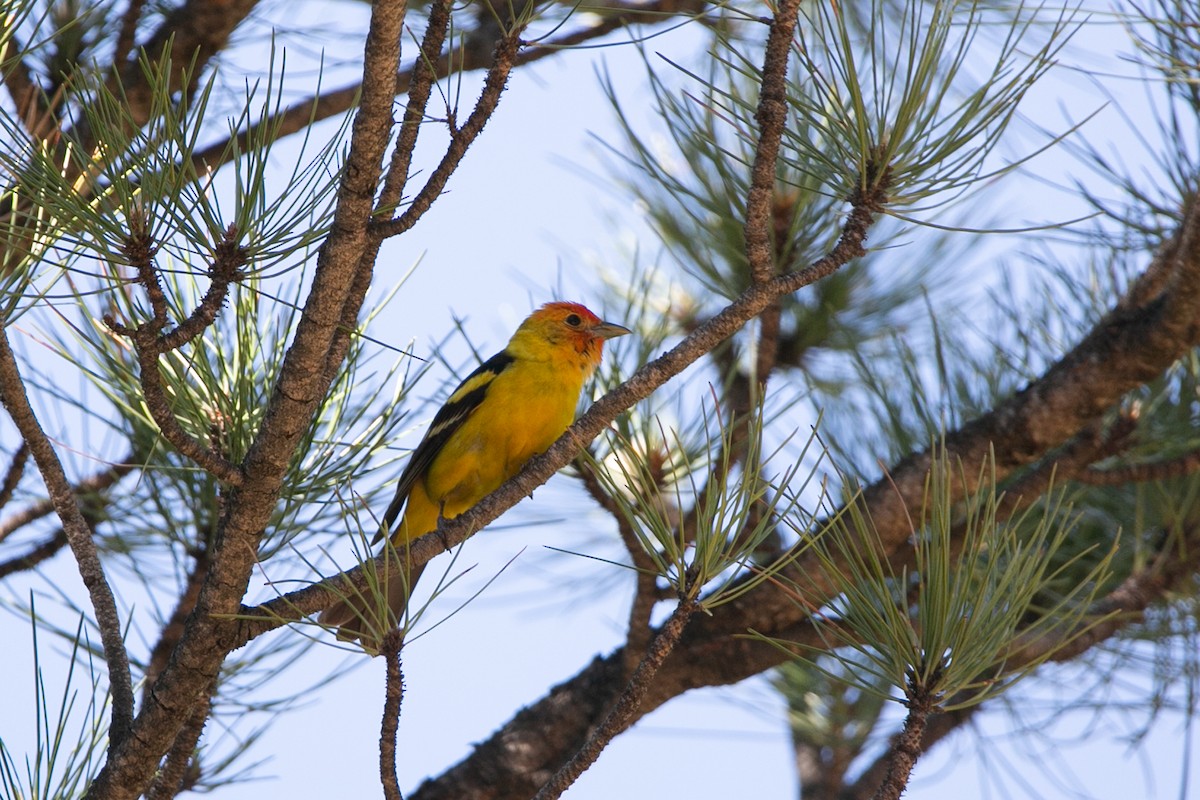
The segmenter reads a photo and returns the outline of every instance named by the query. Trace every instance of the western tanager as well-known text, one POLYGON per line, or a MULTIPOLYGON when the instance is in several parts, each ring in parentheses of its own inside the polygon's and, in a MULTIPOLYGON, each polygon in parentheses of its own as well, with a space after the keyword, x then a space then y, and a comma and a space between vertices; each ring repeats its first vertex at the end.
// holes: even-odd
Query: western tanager
MULTIPOLYGON (((518 472, 528 459, 548 448, 571 424, 583 385, 600 363, 604 340, 630 333, 626 327, 603 321, 580 303, 550 302, 531 314, 518 328, 504 349, 480 365, 458 386, 438 412, 400 476, 394 497, 385 514, 377 541, 390 531, 390 541, 402 559, 408 542, 435 530, 440 516, 450 519, 462 513, 518 472)), ((339 627, 338 637, 345 640, 359 638, 377 650, 379 639, 401 621, 409 590, 423 569, 411 566, 402 577, 392 568, 380 574, 379 585, 385 585, 390 616, 383 631, 375 603, 368 597, 348 597, 320 614, 322 624, 339 627)))

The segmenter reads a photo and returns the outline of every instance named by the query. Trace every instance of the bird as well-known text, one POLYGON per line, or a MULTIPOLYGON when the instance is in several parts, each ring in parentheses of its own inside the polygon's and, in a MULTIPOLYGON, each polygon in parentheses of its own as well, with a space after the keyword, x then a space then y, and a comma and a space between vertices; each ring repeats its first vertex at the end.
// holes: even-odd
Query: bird
MULTIPOLYGON (((393 498, 384 515, 375 542, 387 539, 402 559, 410 542, 437 529, 439 518, 456 518, 517 473, 529 459, 547 449, 571 424, 584 385, 601 363, 604 341, 631 333, 628 328, 603 320, 580 303, 557 301, 544 304, 524 320, 501 351, 484 361, 459 384, 436 414, 398 479, 393 498)), ((377 575, 379 588, 386 593, 388 619, 381 620, 380 603, 368 593, 341 598, 318 617, 320 624, 336 629, 340 641, 360 640, 364 648, 378 652, 382 637, 401 623, 408 597, 424 566, 403 565, 404 575, 395 575, 386 567, 377 575)))

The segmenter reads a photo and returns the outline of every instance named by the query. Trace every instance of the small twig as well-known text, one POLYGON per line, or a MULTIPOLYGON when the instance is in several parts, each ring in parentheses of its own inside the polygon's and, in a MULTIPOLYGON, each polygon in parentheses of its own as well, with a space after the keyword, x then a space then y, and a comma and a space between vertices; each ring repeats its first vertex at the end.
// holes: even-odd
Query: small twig
POLYGON ((208 271, 210 285, 204 296, 188 317, 173 330, 161 335, 158 344, 160 354, 176 350, 192 342, 213 324, 226 302, 231 284, 239 282, 243 277, 242 269, 247 263, 246 249, 239 243, 240 235, 236 228, 230 226, 213 249, 213 260, 208 271))
POLYGON ((609 713, 584 744, 575 754, 536 794, 534 800, 556 800, 593 764, 610 741, 630 724, 656 673, 678 642, 688 621, 699 608, 697 601, 689 598, 681 601, 654 639, 649 649, 609 713))
MULTIPOLYGON (((112 486, 137 466, 135 454, 131 452, 125 458, 118 461, 108 468, 75 484, 73 490, 77 497, 96 494, 112 486)), ((0 522, 0 542, 4 540, 13 533, 23 527, 54 512, 54 502, 50 499, 45 499, 34 503, 0 522)))
POLYGON ((628 617, 626 643, 624 649, 626 674, 632 674, 649 643, 652 629, 650 623, 653 608, 664 598, 658 587, 656 571, 652 560, 644 550, 631 525, 614 500, 601 484, 596 474, 593 461, 577 458, 575 464, 587 492, 598 504, 612 516, 617 525, 619 534, 633 565, 636 578, 635 592, 628 617))
POLYGON ((185 630, 186 621, 195 608, 201 589, 209 571, 209 560, 207 552, 202 550, 194 554, 194 561, 183 590, 170 617, 163 627, 158 640, 151 652, 144 675, 144 693, 152 691, 156 682, 185 630))
POLYGON ((436 0, 430 7, 424 38, 412 69, 407 102, 398 137, 377 206, 392 216, 399 205, 407 182, 421 123, 425 116, 436 76, 433 65, 441 51, 450 22, 452 0, 436 0))
POLYGON ((403 800, 398 781, 396 740, 404 692, 404 685, 401 658, 403 646, 403 630, 394 630, 383 637, 381 648, 385 663, 385 699, 380 738, 380 776, 386 800, 403 800))
POLYGON ((518 23, 497 43, 492 64, 485 78, 483 88, 474 108, 464 123, 456 130, 439 163, 430 174, 427 180, 401 215, 390 220, 378 222, 372 226, 374 231, 384 238, 398 235, 412 228, 442 193, 448 180, 495 111, 521 47, 520 35, 528 23, 518 23))
POLYGON ((119 323, 110 315, 104 315, 103 322, 115 333, 128 337, 133 343, 139 366, 141 387, 146 406, 164 438, 182 454, 219 480, 231 486, 240 486, 244 477, 242 471, 222 455, 215 446, 205 444, 186 431, 176 417, 158 365, 162 356, 191 342, 213 324, 225 302, 231 283, 238 281, 246 261, 245 250, 238 243, 238 231, 231 226, 214 249, 214 260, 209 270, 211 281, 205 296, 184 322, 168 332, 168 303, 153 259, 157 249, 151 240, 144 217, 130 214, 130 230, 123 249, 149 299, 152 315, 150 320, 131 327, 119 323))
POLYGON ((883 781, 874 795, 874 800, 899 800, 907 785, 913 768, 922 753, 922 741, 929 717, 937 708, 937 694, 917 684, 911 678, 907 694, 908 713, 902 729, 892 740, 887 757, 888 766, 883 781))
POLYGON ((0 326, 0 399, 31 452, 62 525, 90 599, 100 633, 112 699, 112 714, 110 730, 110 752, 122 744, 129 733, 133 721, 134 699, 128 656, 123 639, 123 629, 113 594, 97 552, 92 530, 78 504, 75 490, 68 480, 57 452, 42 428, 30 404, 6 327, 0 326))
POLYGON ((154 261, 157 250, 149 231, 149 223, 144 211, 128 214, 129 232, 122 244, 122 250, 128 262, 136 271, 138 281, 146 292, 150 304, 152 316, 151 321, 141 326, 156 334, 160 333, 168 324, 168 303, 154 261))
POLYGON ((30 570, 57 554, 67 543, 67 538, 64 530, 60 527, 53 535, 39 544, 34 546, 23 555, 17 556, 0 563, 0 580, 14 573, 30 570))
MULTIPOLYGON (((164 438, 181 454, 190 459, 207 472, 230 486, 240 486, 244 477, 240 469, 212 448, 194 437, 184 429, 175 415, 159 369, 159 356, 154 345, 137 331, 134 337, 136 355, 139 363, 141 387, 146 406, 164 438)), ((104 321, 112 327, 110 318, 105 316, 104 321)))
MULTIPOLYGON (((14 454, 8 469, 0 486, 0 508, 6 506, 10 501, 24 473, 24 469, 28 459, 29 452, 27 443, 23 441, 14 454)), ((0 542, 4 537, 0 535, 0 542)))

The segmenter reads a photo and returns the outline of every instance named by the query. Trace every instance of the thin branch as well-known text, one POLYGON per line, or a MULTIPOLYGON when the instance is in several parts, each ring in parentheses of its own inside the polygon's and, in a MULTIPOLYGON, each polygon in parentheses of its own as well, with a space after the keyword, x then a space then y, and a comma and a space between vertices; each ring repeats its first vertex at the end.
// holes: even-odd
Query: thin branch
MULTIPOLYGON (((0 509, 10 502, 17 487, 24 474, 24 469, 27 462, 29 453, 28 444, 23 440, 14 455, 0 485, 0 509)), ((4 537, 0 533, 0 542, 4 537)))
MULTIPOLYGON (((134 329, 132 333, 139 366, 139 380, 145 405, 163 437, 180 453, 222 482, 230 486, 239 486, 243 482, 244 476, 237 466, 224 457, 215 446, 207 445, 185 430, 176 417, 159 368, 159 355, 152 336, 143 335, 141 329, 134 329)), ((103 320, 117 333, 124 332, 118 327, 114 329, 108 316, 103 320)))
POLYGON ((628 618, 625 648, 627 672, 632 674, 650 642, 652 631, 650 620, 654 608, 663 597, 658 588, 656 571, 653 561, 644 550, 628 519, 602 485, 596 474, 594 461, 577 458, 575 464, 587 493, 605 510, 612 516, 617 525, 619 535, 632 562, 636 578, 635 591, 628 618))
POLYGON ((196 704, 190 708, 188 720, 178 733, 174 743, 168 752, 162 766, 146 796, 147 800, 170 800, 182 792, 188 790, 195 779, 194 759, 199 741, 211 713, 213 689, 203 694, 196 704))
POLYGON ((53 557, 67 544, 67 537, 63 528, 58 528, 55 533, 39 544, 33 546, 26 553, 9 559, 0 563, 0 579, 16 573, 33 569, 39 564, 53 557))
POLYGON ((258 542, 275 512, 285 473, 332 381, 331 354, 338 344, 346 307, 361 304, 362 296, 351 296, 352 287, 366 291, 360 277, 371 272, 363 264, 363 254, 379 241, 366 230, 392 127, 393 80, 397 70, 406 4, 397 0, 382 0, 373 4, 364 55, 364 89, 353 127, 329 234, 320 251, 305 306, 257 434, 242 464, 245 480, 226 494, 208 578, 178 646, 135 720, 132 737, 113 749, 85 796, 91 800, 132 800, 149 786, 161 757, 169 750, 187 719, 178 709, 194 704, 199 693, 210 691, 228 653, 235 648, 236 625, 229 618, 237 612, 256 563, 258 542))
POLYGON ((148 231, 148 222, 144 217, 129 215, 130 231, 123 244, 124 255, 137 272, 139 282, 147 293, 152 315, 149 321, 130 327, 116 322, 111 315, 104 315, 103 322, 115 333, 128 337, 133 343, 139 365, 140 382, 146 406, 164 438, 181 453, 219 480, 231 486, 241 485, 244 474, 212 445, 206 445, 186 431, 176 417, 158 364, 162 356, 191 342, 213 324, 227 297, 230 283, 239 279, 240 269, 245 263, 245 252, 237 244, 237 232, 231 228, 215 249, 216 256, 209 272, 211 283, 203 299, 184 322, 171 331, 164 332, 168 322, 168 303, 154 261, 156 250, 148 231))
POLYGON ((202 550, 193 555, 193 563, 182 592, 171 615, 164 625, 148 660, 144 677, 144 694, 152 692, 159 676, 166 666, 173 651, 184 634, 186 621, 194 611, 197 604, 201 588, 208 574, 210 563, 207 553, 202 550))
POLYGON ((170 331, 162 334, 159 342, 160 354, 176 350, 192 342, 213 324, 227 300, 231 284, 240 282, 243 276, 242 269, 247 264, 247 254, 245 248, 239 244, 239 231, 231 225, 224 233, 222 239, 213 246, 213 260, 208 269, 209 286, 204 296, 186 319, 170 331))
POLYGON ((125 742, 130 732, 133 717, 134 699, 128 656, 123 639, 123 631, 118 610, 93 540, 92 529, 81 510, 74 489, 67 478, 61 462, 30 404, 6 327, 0 325, 0 398, 33 456, 65 533, 90 599, 100 633, 112 698, 112 716, 110 730, 110 752, 125 742))
POLYGON ((899 800, 907 786, 912 770, 922 753, 922 744, 929 717, 936 711, 937 703, 936 694, 917 684, 914 678, 910 677, 907 695, 908 710, 902 730, 892 740, 886 759, 888 766, 883 780, 875 794, 873 800, 899 800))
POLYGON ((670 617, 655 637, 649 649, 610 712, 581 748, 574 755, 535 795, 534 800, 557 800, 597 759, 614 737, 631 725, 654 676, 680 640, 685 627, 699 607, 695 599, 682 599, 670 617))
POLYGON ((788 113, 787 94, 788 63, 799 14, 800 0, 782 0, 776 7, 766 43, 758 103, 755 115, 759 138, 751 169, 751 180, 746 199, 746 216, 744 234, 746 254, 752 281, 761 285, 771 278, 775 268, 773 241, 774 228, 772 202, 774 195, 779 153, 788 113))
MULTIPOLYGON (((77 497, 98 494, 115 484, 140 464, 135 461, 136 456, 133 452, 104 470, 86 478, 74 485, 73 490, 77 497)), ((19 529, 51 514, 55 509, 53 499, 46 499, 34 503, 0 522, 0 543, 19 529)))
MULTIPOLYGON (((972 720, 982 705, 974 705, 938 713, 927 720, 918 746, 920 752, 928 752, 936 745, 972 720)), ((872 797, 885 780, 891 765, 890 755, 895 744, 894 743, 857 777, 851 785, 843 787, 837 794, 838 800, 865 800, 872 797)))
POLYGON ((385 800, 403 800, 398 781, 396 740, 404 692, 404 683, 401 660, 403 645, 403 631, 393 630, 383 637, 381 650, 385 663, 385 697, 380 739, 380 772, 385 800))
MULTIPOLYGON (((604 16, 594 23, 522 50, 515 59, 514 66, 522 66, 603 37, 624 27, 667 20, 677 16, 698 17, 708 5, 704 0, 656 0, 648 3, 609 2, 605 8, 618 12, 610 16, 604 16)), ((362 83, 354 83, 295 103, 261 124, 270 126, 284 136, 304 130, 315 122, 343 114, 353 108, 362 89, 362 83)), ((206 174, 227 162, 235 152, 243 152, 257 128, 236 135, 237 148, 230 147, 231 140, 219 141, 195 154, 194 162, 199 174, 206 174)), ((492 62, 490 53, 485 56, 473 50, 443 55, 434 62, 434 74, 438 80, 453 74, 486 69, 492 62)), ((414 76, 421 66, 417 61, 412 66, 396 73, 394 94, 401 95, 411 90, 414 76)), ((600 14, 606 9, 589 9, 591 13, 600 14)))
POLYGON ((389 217, 393 216, 401 201, 409 176, 409 172, 422 121, 425 117, 435 77, 433 65, 442 48, 451 20, 452 0, 438 0, 431 5, 425 33, 418 56, 412 69, 407 102, 391 163, 376 208, 388 211, 389 217))
POLYGON ((447 182, 494 112, 512 69, 521 45, 520 36, 525 27, 524 23, 515 25, 511 31, 497 43, 493 63, 487 74, 481 94, 474 108, 463 125, 452 132, 450 143, 440 161, 427 180, 401 215, 389 221, 375 223, 373 227, 381 237, 386 238, 400 234, 410 229, 428 210, 443 191, 447 182))

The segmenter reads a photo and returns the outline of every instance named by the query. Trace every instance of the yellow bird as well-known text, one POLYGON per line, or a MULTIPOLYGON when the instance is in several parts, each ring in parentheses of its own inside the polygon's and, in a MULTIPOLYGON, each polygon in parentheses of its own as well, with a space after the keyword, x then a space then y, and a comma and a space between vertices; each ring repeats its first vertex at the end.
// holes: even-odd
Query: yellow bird
MULTIPOLYGON (((519 327, 503 350, 485 361, 462 382, 435 415, 428 431, 408 461, 387 511, 377 541, 390 531, 390 542, 403 557, 408 542, 437 529, 439 515, 448 519, 463 513, 518 472, 529 459, 547 449, 571 424, 583 385, 599 365, 605 340, 630 333, 629 329, 600 319, 581 304, 551 301, 532 313, 519 327)), ((424 567, 412 567, 405 578, 380 572, 379 583, 385 585, 390 616, 382 631, 375 602, 365 596, 342 599, 319 616, 321 624, 338 627, 339 640, 363 639, 363 645, 376 650, 383 635, 401 622, 407 598, 424 567)))

